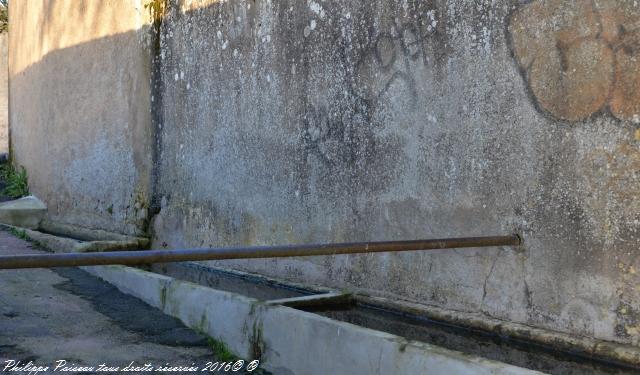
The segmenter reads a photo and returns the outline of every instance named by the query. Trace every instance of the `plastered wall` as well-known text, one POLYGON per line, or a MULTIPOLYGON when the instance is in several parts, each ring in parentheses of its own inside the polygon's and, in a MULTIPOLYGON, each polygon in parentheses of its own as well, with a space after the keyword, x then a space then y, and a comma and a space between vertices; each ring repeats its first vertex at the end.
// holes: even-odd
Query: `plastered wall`
POLYGON ((389 254, 225 262, 219 264, 293 280, 358 290, 463 311, 479 311, 492 317, 634 345, 640 344, 640 175, 640 8, 632 1, 542 1, 380 0, 376 1, 288 0, 171 1, 159 27, 159 44, 145 42, 145 7, 127 2, 47 1, 54 9, 46 13, 33 2, 12 2, 12 19, 19 18, 21 27, 10 36, 11 128, 16 160, 28 167, 34 192, 43 196, 59 219, 119 231, 149 230, 156 248, 406 239, 521 233, 526 242, 522 249, 499 248, 389 254), (86 17, 58 16, 75 4, 85 4, 86 17))

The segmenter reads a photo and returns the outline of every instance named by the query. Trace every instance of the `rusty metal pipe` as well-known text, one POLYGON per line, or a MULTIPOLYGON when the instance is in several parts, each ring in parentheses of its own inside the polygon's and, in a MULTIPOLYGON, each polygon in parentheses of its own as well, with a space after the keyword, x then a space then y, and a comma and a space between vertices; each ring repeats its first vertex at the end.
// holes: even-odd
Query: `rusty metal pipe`
POLYGON ((42 268, 108 265, 134 265, 190 261, 286 257, 332 255, 364 253, 390 252, 449 249, 471 247, 515 246, 521 245, 521 239, 517 234, 508 236, 498 236, 401 241, 324 244, 267 246, 200 249, 166 250, 129 251, 90 253, 68 253, 0 256, 0 269, 42 268))

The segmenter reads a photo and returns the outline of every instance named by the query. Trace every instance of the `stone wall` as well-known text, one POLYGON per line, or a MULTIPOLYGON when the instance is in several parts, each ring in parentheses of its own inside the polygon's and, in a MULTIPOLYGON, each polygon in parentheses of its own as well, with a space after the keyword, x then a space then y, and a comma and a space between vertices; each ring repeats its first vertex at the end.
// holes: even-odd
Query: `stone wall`
MULTIPOLYGON (((521 233, 526 243, 521 249, 502 248, 249 261, 226 261, 218 264, 294 280, 380 294, 462 311, 479 311, 492 317, 624 343, 640 345, 640 249, 640 84, 640 8, 632 1, 546 1, 380 0, 374 1, 300 0, 172 0, 160 27, 160 44, 147 49, 139 40, 144 27, 56 50, 30 60, 14 60, 11 72, 11 125, 17 161, 27 165, 35 192, 42 194, 62 220, 75 220, 89 226, 129 229, 131 199, 142 185, 142 216, 148 212, 156 248, 405 239, 521 233), (146 70, 149 50, 156 58, 151 69, 146 70), (83 72, 96 65, 109 74, 83 72), (113 216, 106 213, 109 202, 116 202, 113 216)), ((11 35, 12 47, 29 36, 11 35)), ((132 16, 141 9, 117 9, 132 16)))

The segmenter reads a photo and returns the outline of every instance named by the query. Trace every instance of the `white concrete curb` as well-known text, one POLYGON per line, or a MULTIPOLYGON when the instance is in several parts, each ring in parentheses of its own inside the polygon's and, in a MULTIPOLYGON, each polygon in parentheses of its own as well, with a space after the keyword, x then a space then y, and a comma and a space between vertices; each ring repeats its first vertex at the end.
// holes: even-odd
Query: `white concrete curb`
POLYGON ((276 374, 314 375, 336 374, 541 374, 537 372, 423 343, 407 340, 398 336, 333 320, 314 314, 282 306, 272 305, 239 295, 202 286, 134 268, 121 266, 83 267, 83 269, 109 282, 125 293, 133 295, 179 319, 191 328, 199 330, 224 343, 238 356, 247 359, 260 359, 262 367, 276 374))

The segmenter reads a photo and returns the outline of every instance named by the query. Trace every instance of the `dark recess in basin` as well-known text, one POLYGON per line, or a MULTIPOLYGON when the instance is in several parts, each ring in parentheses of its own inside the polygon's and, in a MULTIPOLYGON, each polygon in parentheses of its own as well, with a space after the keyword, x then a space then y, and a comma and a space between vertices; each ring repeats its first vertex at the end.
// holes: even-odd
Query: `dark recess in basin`
POLYGON ((640 368, 635 368, 584 355, 579 352, 565 352, 529 341, 519 340, 489 332, 462 327, 430 319, 357 301, 353 306, 330 306, 321 308, 301 309, 337 320, 397 335, 408 339, 432 344, 442 347, 550 374, 575 375, 591 374, 596 375, 628 375, 640 373, 640 368))
POLYGON ((286 298, 299 297, 319 293, 308 289, 300 288, 273 280, 254 275, 229 272, 192 262, 175 263, 153 264, 148 269, 153 272, 169 276, 181 280, 191 282, 216 289, 230 292, 265 301, 270 300, 286 298))

